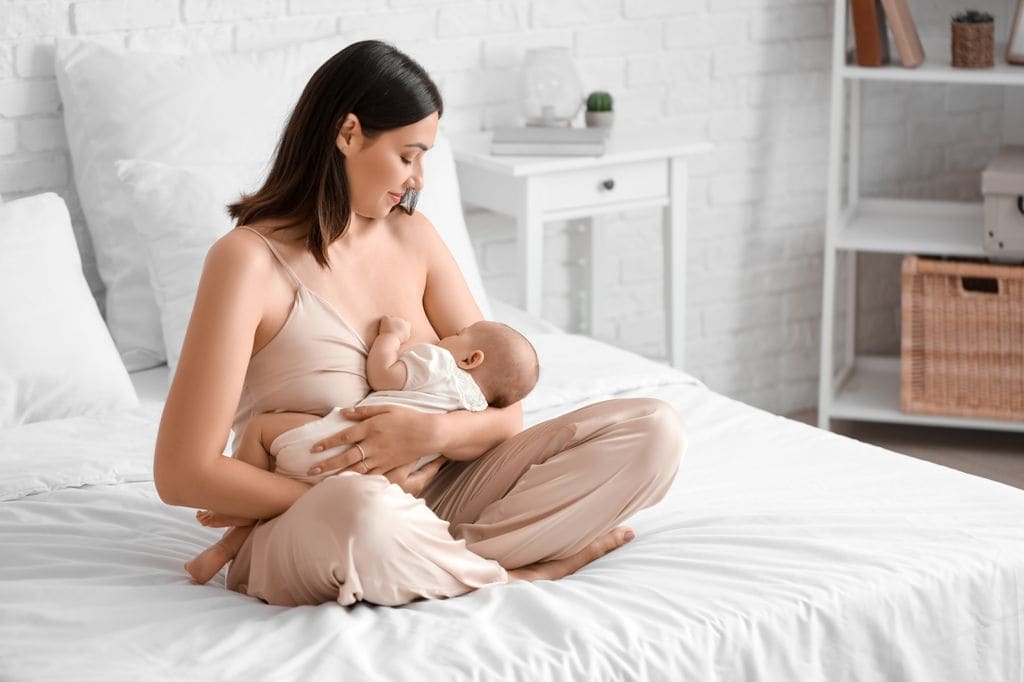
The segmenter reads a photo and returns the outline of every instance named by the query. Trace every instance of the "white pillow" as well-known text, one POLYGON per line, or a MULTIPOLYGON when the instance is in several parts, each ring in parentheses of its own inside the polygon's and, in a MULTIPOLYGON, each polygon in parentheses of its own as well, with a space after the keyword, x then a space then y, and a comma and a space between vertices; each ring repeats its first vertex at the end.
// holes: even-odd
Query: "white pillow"
POLYGON ((238 199, 241 192, 254 190, 264 174, 262 166, 229 166, 221 165, 178 167, 146 160, 118 160, 115 164, 117 175, 128 189, 130 217, 143 248, 143 260, 158 308, 162 341, 171 377, 175 370, 194 302, 206 254, 215 241, 232 229, 233 224, 225 205, 238 199))
POLYGON ((52 192, 11 201, 0 205, 0 318, 4 327, 0 336, 0 427, 84 415, 90 415, 137 406, 137 396, 83 275, 80 257, 67 209, 62 198, 52 192))
POLYGON ((307 81, 318 66, 345 45, 342 39, 315 41, 292 47, 258 53, 216 53, 184 55, 132 51, 74 39, 59 39, 56 50, 56 75, 63 102, 64 119, 77 189, 95 251, 98 272, 105 285, 107 323, 129 371, 155 366, 165 360, 158 311, 149 281, 138 236, 130 224, 127 190, 116 177, 114 161, 125 158, 143 158, 177 165, 197 163, 265 163, 270 159, 287 117, 307 81))
MULTIPOLYGON (((225 209, 226 204, 236 200, 241 192, 257 188, 268 170, 262 165, 235 165, 175 166, 147 160, 131 159, 116 161, 117 175, 129 190, 131 198, 131 218, 143 244, 146 263, 159 310, 167 361, 173 376, 190 317, 206 253, 215 241, 232 228, 233 224, 225 209)), ((434 148, 424 156, 425 187, 417 207, 434 224, 461 267, 472 292, 485 317, 490 317, 490 311, 462 214, 451 147, 446 137, 439 133, 434 148)))

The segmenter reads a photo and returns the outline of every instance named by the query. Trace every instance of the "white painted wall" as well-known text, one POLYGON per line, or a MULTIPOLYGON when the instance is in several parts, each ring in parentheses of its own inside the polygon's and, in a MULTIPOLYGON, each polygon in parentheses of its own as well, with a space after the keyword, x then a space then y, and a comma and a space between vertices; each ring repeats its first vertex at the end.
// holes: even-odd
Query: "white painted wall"
MULTIPOLYGON (((79 235, 87 275, 97 294, 100 286, 73 185, 52 61, 53 37, 77 35, 148 49, 180 48, 246 51, 327 35, 389 40, 419 59, 437 79, 447 102, 443 126, 449 131, 473 130, 517 121, 516 71, 526 47, 546 45, 571 46, 587 89, 606 89, 615 94, 618 126, 664 123, 708 137, 717 145, 714 153, 693 163, 688 278, 688 367, 720 392, 774 411, 787 412, 813 405, 816 397, 832 7, 829 0, 87 0, 1 0, 0 5, 0 193, 9 198, 52 189, 68 200, 79 235)), ((1004 127, 1002 91, 933 87, 905 89, 871 85, 866 87, 864 190, 897 196, 976 196, 979 171, 1004 127)), ((657 211, 639 211, 599 219, 610 240, 606 257, 616 278, 599 287, 602 314, 595 320, 596 336, 657 359, 664 356, 657 211)), ((579 224, 551 224, 547 239, 544 307, 547 317, 571 331, 579 327, 586 304, 578 292, 587 272, 579 224)), ((861 258, 860 345, 892 349, 898 341, 896 258, 861 258)), ((495 216, 472 211, 467 215, 490 294, 514 302, 517 294, 511 224, 495 216)), ((910 0, 916 19, 942 39, 947 16, 957 8, 944 0, 910 0)))

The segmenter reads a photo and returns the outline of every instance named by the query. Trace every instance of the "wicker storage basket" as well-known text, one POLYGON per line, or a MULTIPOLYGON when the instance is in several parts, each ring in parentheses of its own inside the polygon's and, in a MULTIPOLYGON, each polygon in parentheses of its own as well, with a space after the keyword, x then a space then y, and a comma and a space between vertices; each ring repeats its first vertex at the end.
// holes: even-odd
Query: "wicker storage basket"
POLYGON ((902 268, 901 408, 908 412, 981 418, 1024 420, 1024 267, 938 260, 906 255, 902 268))

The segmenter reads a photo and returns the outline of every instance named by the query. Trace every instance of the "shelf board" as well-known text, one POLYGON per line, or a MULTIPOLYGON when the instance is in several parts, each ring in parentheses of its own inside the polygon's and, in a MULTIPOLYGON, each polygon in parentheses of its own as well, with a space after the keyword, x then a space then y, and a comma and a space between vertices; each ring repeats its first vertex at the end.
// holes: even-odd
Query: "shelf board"
POLYGON ((892 50, 893 58, 897 62, 879 67, 862 67, 855 64, 846 64, 839 70, 844 79, 956 84, 978 84, 1019 86, 1024 85, 1024 66, 1018 66, 1005 63, 1005 45, 996 45, 994 55, 996 64, 992 68, 975 69, 955 68, 950 65, 949 45, 943 49, 937 46, 925 46, 926 59, 918 68, 907 68, 900 65, 896 51, 892 50))
POLYGON ((841 250, 977 257, 986 255, 983 248, 983 217, 982 204, 975 203, 912 200, 900 199, 861 199, 848 211, 835 239, 835 247, 841 250))
POLYGON ((829 415, 833 418, 875 422, 1024 432, 1024 421, 993 420, 905 413, 900 408, 900 358, 892 356, 858 356, 855 361, 853 369, 846 381, 839 386, 833 399, 829 415))

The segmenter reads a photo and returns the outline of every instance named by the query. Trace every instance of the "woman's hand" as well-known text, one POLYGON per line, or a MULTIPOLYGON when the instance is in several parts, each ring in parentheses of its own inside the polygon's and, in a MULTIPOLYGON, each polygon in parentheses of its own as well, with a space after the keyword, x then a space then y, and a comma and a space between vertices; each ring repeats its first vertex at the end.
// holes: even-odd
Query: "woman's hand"
POLYGON ((405 465, 410 465, 424 455, 440 452, 443 448, 440 415, 429 414, 406 408, 389 405, 373 405, 342 410, 342 416, 359 423, 315 443, 310 451, 315 453, 346 444, 354 446, 340 454, 320 462, 307 473, 313 475, 336 469, 363 474, 385 474, 405 465))

